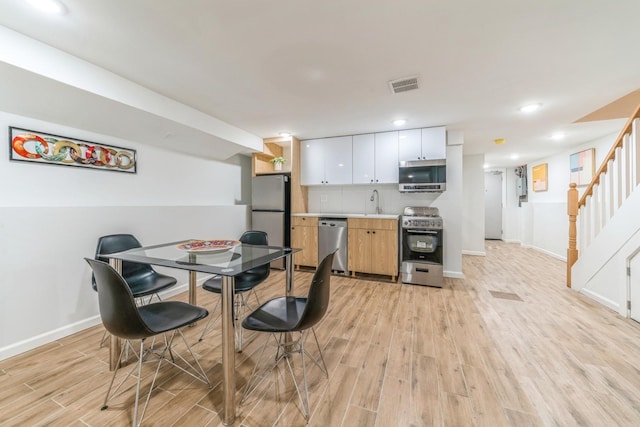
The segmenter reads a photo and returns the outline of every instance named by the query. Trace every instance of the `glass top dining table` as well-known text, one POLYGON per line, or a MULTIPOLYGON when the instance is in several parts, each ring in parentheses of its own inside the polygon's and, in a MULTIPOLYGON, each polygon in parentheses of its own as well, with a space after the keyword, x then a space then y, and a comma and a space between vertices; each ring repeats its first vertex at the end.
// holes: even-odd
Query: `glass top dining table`
MULTIPOLYGON (((195 239, 186 240, 132 249, 121 252, 103 255, 118 272, 122 273, 122 261, 137 262, 189 271, 189 303, 197 305, 197 273, 216 274, 222 276, 222 290, 221 294, 223 394, 223 413, 221 417, 224 425, 231 425, 235 419, 235 336, 233 316, 234 276, 248 270, 284 258, 286 274, 285 287, 286 296, 293 292, 292 254, 301 250, 286 247, 239 244, 221 248, 212 247, 203 249, 200 244, 200 251, 189 250, 193 241, 202 242, 195 239)), ((111 371, 116 368, 121 342, 117 337, 111 336, 109 363, 111 371)))

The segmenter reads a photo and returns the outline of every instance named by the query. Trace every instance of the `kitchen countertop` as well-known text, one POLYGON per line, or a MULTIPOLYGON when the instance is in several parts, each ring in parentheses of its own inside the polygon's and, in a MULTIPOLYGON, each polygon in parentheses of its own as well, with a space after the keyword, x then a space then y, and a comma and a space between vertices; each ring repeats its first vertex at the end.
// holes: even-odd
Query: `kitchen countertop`
POLYGON ((400 215, 395 214, 366 214, 344 213, 293 213, 292 216, 307 216, 311 217, 342 218, 359 218, 382 219, 398 219, 400 215))

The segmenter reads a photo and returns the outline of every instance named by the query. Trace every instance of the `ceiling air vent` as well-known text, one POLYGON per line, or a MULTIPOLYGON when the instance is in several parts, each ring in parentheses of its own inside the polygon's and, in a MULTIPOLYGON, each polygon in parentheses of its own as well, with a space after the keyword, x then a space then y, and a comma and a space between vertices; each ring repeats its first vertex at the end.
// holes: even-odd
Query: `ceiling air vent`
POLYGON ((397 79, 389 82, 390 90, 395 94, 412 90, 418 89, 418 77, 404 77, 406 78, 397 79))

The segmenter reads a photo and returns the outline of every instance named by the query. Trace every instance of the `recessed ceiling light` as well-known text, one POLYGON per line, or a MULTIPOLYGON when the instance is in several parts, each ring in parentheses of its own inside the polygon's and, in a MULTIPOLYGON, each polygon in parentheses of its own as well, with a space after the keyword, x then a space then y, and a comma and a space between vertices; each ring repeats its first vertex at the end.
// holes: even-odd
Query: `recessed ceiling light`
POLYGON ((397 119, 392 122, 395 126, 401 126, 407 123, 407 120, 405 119, 397 119))
POLYGON ((44 12, 52 14, 56 14, 61 15, 66 13, 66 9, 65 5, 58 0, 24 0, 32 6, 44 12))
POLYGON ((556 140, 561 140, 565 138, 566 134, 562 132, 556 132, 551 135, 551 139, 556 140))
POLYGON ((495 145, 500 145, 504 143, 505 143, 506 140, 503 138, 497 138, 499 139, 495 139, 494 142, 495 145))
POLYGON ((513 160, 514 160, 518 158, 519 156, 517 154, 513 154, 509 157, 513 160))
POLYGON ((542 104, 538 103, 533 103, 535 104, 530 104, 522 106, 519 110, 522 112, 527 113, 531 113, 536 111, 542 107, 542 104))
POLYGON ((279 131, 279 136, 284 137, 290 137, 291 135, 291 133, 290 132, 282 131, 280 133, 279 131))
POLYGON ((483 163, 483 168, 485 169, 489 168, 489 164, 485 163, 484 165, 483 163))

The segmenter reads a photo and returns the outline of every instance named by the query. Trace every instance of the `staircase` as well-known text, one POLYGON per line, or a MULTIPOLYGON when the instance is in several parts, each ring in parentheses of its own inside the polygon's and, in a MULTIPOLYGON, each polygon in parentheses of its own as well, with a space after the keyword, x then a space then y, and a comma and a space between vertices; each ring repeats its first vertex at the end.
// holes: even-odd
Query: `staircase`
POLYGON ((634 255, 640 247, 640 191, 635 191, 640 181, 640 105, 631 116, 580 199, 575 183, 571 183, 568 193, 569 241, 567 252, 567 285, 588 295, 622 314, 627 314, 628 284, 627 268, 630 257, 634 255))

